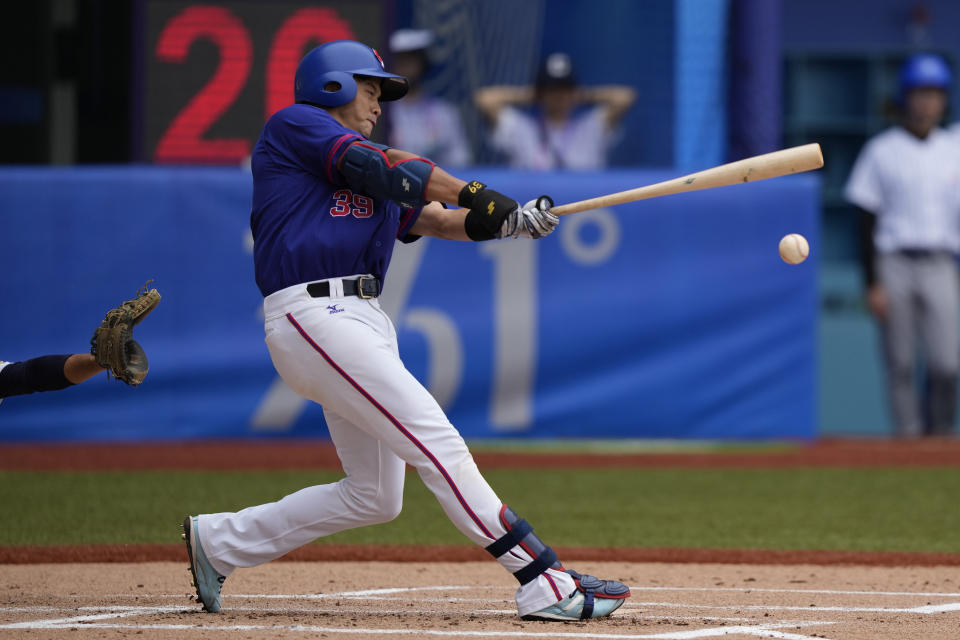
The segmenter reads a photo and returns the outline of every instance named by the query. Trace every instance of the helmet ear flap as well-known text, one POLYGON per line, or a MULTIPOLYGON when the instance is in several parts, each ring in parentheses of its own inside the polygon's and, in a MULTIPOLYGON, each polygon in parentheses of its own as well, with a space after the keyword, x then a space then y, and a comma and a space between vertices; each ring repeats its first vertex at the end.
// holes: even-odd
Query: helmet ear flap
POLYGON ((325 106, 339 106, 344 105, 352 101, 356 95, 357 91, 357 85, 355 80, 353 74, 341 71, 329 71, 319 76, 317 84, 317 93, 325 98, 321 103, 325 106), (327 90, 327 86, 331 83, 338 84, 338 88, 331 90, 327 90))

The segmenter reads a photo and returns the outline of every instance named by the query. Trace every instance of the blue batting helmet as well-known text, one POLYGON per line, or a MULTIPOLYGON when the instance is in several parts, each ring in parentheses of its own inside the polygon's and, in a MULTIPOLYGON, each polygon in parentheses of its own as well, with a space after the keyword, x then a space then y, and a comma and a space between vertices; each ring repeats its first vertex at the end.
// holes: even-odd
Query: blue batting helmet
POLYGON ((948 91, 952 82, 952 73, 946 61, 939 55, 927 53, 913 55, 906 59, 901 68, 899 82, 901 100, 911 90, 922 87, 930 87, 937 88, 948 91))
POLYGON ((351 102, 356 95, 357 86, 353 76, 363 76, 383 78, 380 101, 389 101, 399 99, 407 93, 408 83, 405 77, 385 72, 383 61, 375 50, 360 42, 343 40, 325 43, 311 50, 300 62, 296 71, 294 93, 296 102, 305 102, 326 107, 340 106, 351 102), (325 88, 331 83, 336 83, 339 88, 331 91, 325 88))

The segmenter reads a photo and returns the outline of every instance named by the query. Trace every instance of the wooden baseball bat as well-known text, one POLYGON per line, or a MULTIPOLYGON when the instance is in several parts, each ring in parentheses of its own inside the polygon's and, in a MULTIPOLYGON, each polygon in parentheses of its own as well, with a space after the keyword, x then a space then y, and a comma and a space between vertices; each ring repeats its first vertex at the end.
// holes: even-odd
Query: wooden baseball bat
POLYGON ((646 186, 553 207, 550 211, 558 216, 650 198, 771 178, 821 168, 824 163, 819 143, 810 143, 732 162, 674 179, 646 186))

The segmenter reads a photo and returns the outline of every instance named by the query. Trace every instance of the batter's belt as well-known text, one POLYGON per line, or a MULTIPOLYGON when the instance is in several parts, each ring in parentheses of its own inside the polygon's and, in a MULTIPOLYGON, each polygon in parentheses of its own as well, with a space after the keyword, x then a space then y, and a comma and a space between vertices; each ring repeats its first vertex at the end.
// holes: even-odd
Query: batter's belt
MULTIPOLYGON (((357 296, 364 299, 377 298, 380 294, 381 288, 381 284, 378 278, 371 276, 362 276, 352 280, 342 279, 343 296, 357 296)), ((311 297, 330 297, 330 285, 328 281, 309 283, 306 288, 308 293, 311 297)))

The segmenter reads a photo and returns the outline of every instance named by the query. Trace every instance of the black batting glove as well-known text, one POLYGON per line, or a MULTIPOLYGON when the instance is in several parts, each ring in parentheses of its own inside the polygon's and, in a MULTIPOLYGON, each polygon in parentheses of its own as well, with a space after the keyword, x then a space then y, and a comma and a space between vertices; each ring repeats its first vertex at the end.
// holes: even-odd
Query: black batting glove
POLYGON ((465 222, 465 231, 470 239, 476 241, 490 240, 499 237, 501 228, 507 216, 519 210, 519 204, 514 200, 486 187, 483 183, 476 181, 470 181, 460 192, 458 196, 458 204, 462 207, 469 209, 465 222))

